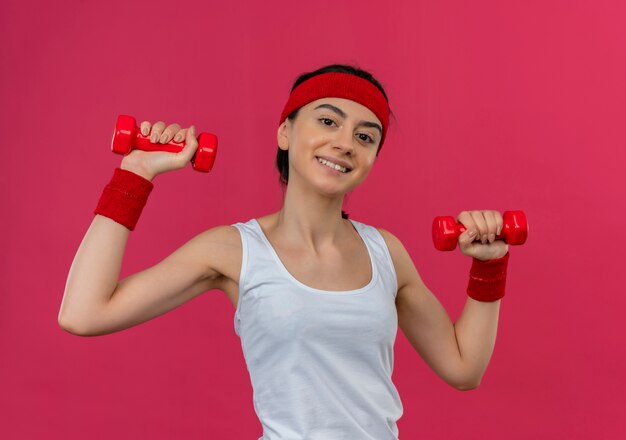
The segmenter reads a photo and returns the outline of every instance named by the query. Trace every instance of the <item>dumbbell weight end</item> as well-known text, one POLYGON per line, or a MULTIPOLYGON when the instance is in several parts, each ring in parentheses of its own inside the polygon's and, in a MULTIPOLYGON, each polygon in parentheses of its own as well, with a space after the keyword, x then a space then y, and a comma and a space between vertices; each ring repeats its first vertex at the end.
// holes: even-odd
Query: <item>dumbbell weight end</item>
MULTIPOLYGON (((467 230, 462 223, 457 223, 453 216, 440 216, 433 219, 432 230, 432 235, 434 244, 437 250, 444 251, 450 251, 455 249, 457 244, 459 235, 467 230)), ((495 237, 495 239, 503 239, 508 245, 521 245, 525 243, 527 239, 529 227, 526 217, 523 211, 505 211, 503 214, 503 228, 500 234, 495 237)))

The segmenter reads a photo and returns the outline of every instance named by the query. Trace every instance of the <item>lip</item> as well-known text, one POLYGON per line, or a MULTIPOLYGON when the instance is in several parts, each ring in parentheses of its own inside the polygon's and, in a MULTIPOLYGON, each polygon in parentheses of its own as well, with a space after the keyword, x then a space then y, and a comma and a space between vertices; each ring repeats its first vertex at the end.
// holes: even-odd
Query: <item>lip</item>
POLYGON ((327 156, 316 156, 316 158, 321 158, 323 159, 339 165, 346 168, 350 171, 352 170, 352 166, 347 162, 343 160, 340 159, 327 156))
POLYGON ((330 167, 327 166, 323 164, 316 159, 316 161, 321 168, 323 168, 323 172, 326 173, 337 176, 344 176, 348 174, 348 172, 344 173, 334 168, 330 167))

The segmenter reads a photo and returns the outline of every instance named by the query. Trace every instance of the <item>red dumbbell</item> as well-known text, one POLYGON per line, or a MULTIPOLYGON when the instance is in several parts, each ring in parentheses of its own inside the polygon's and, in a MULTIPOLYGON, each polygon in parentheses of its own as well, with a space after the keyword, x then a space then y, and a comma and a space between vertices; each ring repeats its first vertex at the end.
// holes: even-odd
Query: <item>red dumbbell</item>
MULTIPOLYGON (((136 124, 136 120, 132 116, 124 115, 118 117, 111 145, 111 150, 115 153, 124 155, 129 153, 133 149, 137 149, 145 151, 164 151, 176 153, 180 152, 185 146, 185 141, 179 142, 171 141, 165 144, 151 142, 149 136, 144 136, 136 124)), ((213 134, 202 132, 197 136, 198 147, 194 156, 191 160, 194 170, 204 172, 209 172, 212 168, 214 163, 217 150, 217 137, 213 134)))
MULTIPOLYGON (((453 216, 439 216, 434 219, 432 227, 432 235, 435 248, 441 251, 449 251, 454 250, 457 244, 459 235, 467 230, 462 223, 457 223, 453 216)), ((526 217, 523 211, 505 211, 503 214, 503 227, 500 234, 495 237, 497 239, 503 239, 508 245, 521 245, 526 242, 529 228, 526 217)))

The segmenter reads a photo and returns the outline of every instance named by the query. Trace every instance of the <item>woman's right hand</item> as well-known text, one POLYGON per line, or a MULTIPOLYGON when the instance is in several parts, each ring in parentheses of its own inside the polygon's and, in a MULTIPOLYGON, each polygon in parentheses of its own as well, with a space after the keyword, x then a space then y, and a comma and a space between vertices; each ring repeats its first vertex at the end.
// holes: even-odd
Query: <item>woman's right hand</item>
POLYGON ((180 152, 176 153, 161 151, 143 151, 138 149, 134 149, 122 159, 121 168, 135 173, 151 181, 159 174, 173 170, 184 168, 190 161, 197 149, 198 145, 195 126, 193 125, 188 128, 182 129, 179 124, 174 123, 167 126, 163 121, 159 121, 153 125, 148 121, 143 121, 140 125, 140 130, 143 136, 150 136, 151 143, 158 143, 165 144, 174 139, 175 142, 185 142, 185 146, 180 152))

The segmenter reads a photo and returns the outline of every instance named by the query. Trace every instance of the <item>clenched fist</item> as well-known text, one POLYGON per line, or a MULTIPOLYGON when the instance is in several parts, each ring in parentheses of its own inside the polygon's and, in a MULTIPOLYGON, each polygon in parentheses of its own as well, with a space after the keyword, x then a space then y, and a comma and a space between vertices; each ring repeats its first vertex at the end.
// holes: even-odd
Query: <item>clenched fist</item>
POLYGON ((458 242, 461 252, 465 255, 473 257, 483 261, 501 258, 508 252, 508 244, 500 239, 496 240, 495 237, 501 233, 503 226, 503 218, 499 211, 492 210, 478 210, 474 211, 463 211, 457 216, 457 221, 463 224, 467 230, 458 236, 458 242))

